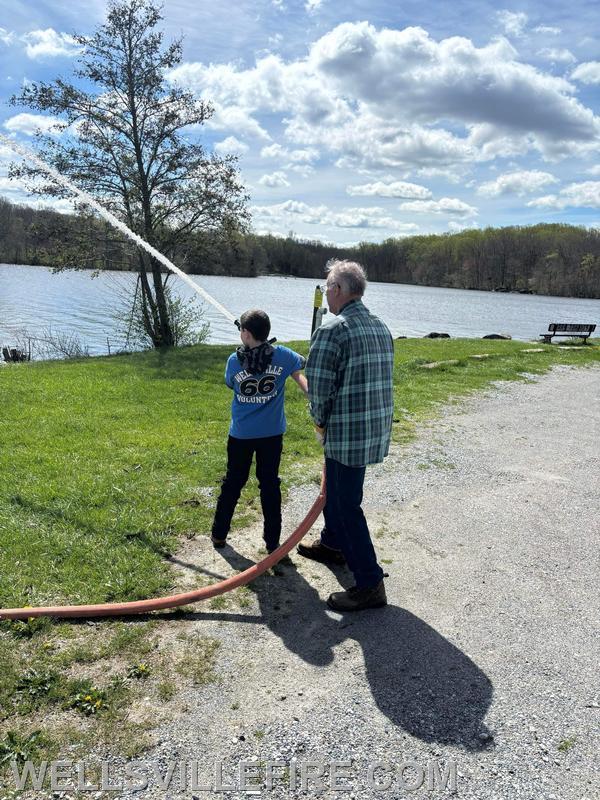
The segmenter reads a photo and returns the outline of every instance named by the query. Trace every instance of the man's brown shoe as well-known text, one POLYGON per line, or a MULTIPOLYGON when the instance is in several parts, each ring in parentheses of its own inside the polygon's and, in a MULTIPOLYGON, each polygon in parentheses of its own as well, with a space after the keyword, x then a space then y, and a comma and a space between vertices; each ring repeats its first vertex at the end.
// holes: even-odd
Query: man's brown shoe
POLYGON ((346 591, 332 593, 327 600, 327 604, 331 609, 341 612, 349 612, 372 608, 378 608, 387 605, 387 599, 383 579, 376 587, 359 589, 356 587, 352 587, 346 591))
POLYGON ((346 559, 341 551, 334 549, 322 544, 320 538, 308 545, 300 543, 297 548, 298 555, 326 564, 342 565, 346 563, 346 559))

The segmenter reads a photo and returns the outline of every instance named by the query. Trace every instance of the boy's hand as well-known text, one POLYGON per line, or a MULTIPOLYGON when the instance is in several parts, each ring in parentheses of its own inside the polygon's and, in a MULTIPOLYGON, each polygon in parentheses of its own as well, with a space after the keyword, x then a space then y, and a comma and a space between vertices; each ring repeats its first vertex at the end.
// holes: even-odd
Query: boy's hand
POLYGON ((298 370, 290 374, 295 382, 299 385, 304 394, 304 395, 308 397, 308 386, 306 378, 300 370, 298 370))
POLYGON ((323 446, 325 442, 325 428, 317 425, 315 425, 315 435, 318 442, 323 446))

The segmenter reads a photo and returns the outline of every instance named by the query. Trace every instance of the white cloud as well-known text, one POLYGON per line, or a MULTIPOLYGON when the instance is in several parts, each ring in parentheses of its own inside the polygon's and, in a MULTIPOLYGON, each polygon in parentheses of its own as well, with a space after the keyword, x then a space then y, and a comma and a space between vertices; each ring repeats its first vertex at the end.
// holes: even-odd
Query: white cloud
POLYGON ((537 33, 552 35, 559 35, 562 31, 562 29, 557 27, 542 25, 534 27, 533 31, 537 33))
POLYGON ((586 84, 600 84, 600 62, 596 61, 580 63, 571 74, 571 78, 586 84))
POLYGON ((25 202, 30 207, 41 209, 48 209, 65 214, 73 214, 76 210, 77 203, 74 199, 68 198, 55 198, 47 197, 41 198, 29 196, 25 202))
POLYGON ((233 136, 230 136, 214 145, 214 150, 221 155, 233 154, 234 155, 242 155, 249 150, 249 146, 242 142, 233 136))
POLYGON ((257 60, 254 68, 243 70, 237 69, 235 65, 226 63, 205 65, 201 63, 183 63, 169 73, 168 77, 170 81, 184 85, 192 89, 199 95, 205 95, 211 99, 224 105, 239 105, 246 110, 282 112, 288 109, 291 101, 290 94, 290 68, 286 66, 279 55, 271 54, 257 60))
POLYGON ((403 211, 417 213, 451 214, 463 217, 477 216, 478 212, 476 208, 456 198, 442 198, 438 201, 430 200, 418 200, 405 202, 400 204, 399 209, 403 211))
POLYGON ((286 159, 293 163, 309 163, 319 158, 319 152, 314 148, 310 148, 290 150, 275 142, 274 144, 263 147, 260 152, 261 157, 266 158, 275 158, 286 159))
POLYGON ((501 175, 493 181, 484 183, 478 188, 477 193, 484 196, 493 197, 506 194, 515 194, 520 196, 538 191, 548 184, 557 183, 558 179, 548 172, 533 170, 531 171, 515 171, 501 175))
POLYGON ((600 176, 600 164, 597 164, 586 170, 587 173, 593 176, 600 176))
POLYGON ((522 36, 528 20, 527 14, 520 12, 512 12, 505 9, 497 12, 497 17, 506 34, 517 37, 522 36))
POLYGON ((285 168, 300 175, 301 177, 306 178, 315 173, 315 169, 313 166, 306 164, 290 164, 285 168))
POLYGON ((289 231, 287 232, 278 231, 268 228, 260 228, 255 230, 256 235, 263 236, 272 236, 278 238, 285 239, 289 235, 289 231))
POLYGON ((47 57, 69 56, 70 57, 76 55, 80 49, 73 37, 65 33, 59 33, 51 28, 43 30, 38 30, 30 31, 21 38, 26 44, 26 54, 31 59, 35 59, 47 57))
POLYGON ((346 124, 326 130, 311 127, 302 122, 290 124, 287 135, 305 143, 326 143, 330 150, 343 154, 335 165, 342 168, 381 170, 392 168, 410 168, 432 166, 446 166, 472 161, 477 158, 476 152, 467 141, 441 129, 430 129, 419 125, 399 126, 374 115, 364 112, 360 116, 346 124))
MULTIPOLYGON (((477 48, 470 39, 456 36, 436 41, 422 28, 378 29, 366 22, 339 24, 311 45, 307 58, 288 62, 273 53, 258 59, 253 67, 245 70, 233 64, 182 63, 169 77, 223 107, 241 108, 248 119, 263 114, 280 116, 287 141, 295 148, 316 148, 338 157, 338 164, 360 170, 413 170, 421 168, 453 169, 482 160, 523 155, 534 148, 548 158, 561 158, 600 141, 600 120, 574 96, 576 87, 566 79, 542 71, 519 60, 517 52, 504 37, 477 48)), ((263 148, 263 157, 285 157, 292 150, 269 152, 263 148)), ((283 162, 277 168, 288 168, 283 162)))
POLYGON ((271 174, 265 174, 259 179, 258 183, 264 186, 271 188, 290 186, 290 184, 284 172, 280 171, 277 171, 271 174))
POLYGON ((9 161, 15 157, 14 151, 9 147, 1 142, 0 143, 0 161, 9 161))
POLYGON ((59 118, 45 115, 41 115, 29 113, 20 113, 11 117, 4 122, 4 128, 13 133, 20 133, 31 136, 39 130, 45 133, 59 133, 62 131, 52 130, 53 127, 64 124, 59 118))
POLYGON ((319 152, 314 148, 308 148, 304 149, 291 150, 288 154, 290 160, 295 163, 309 163, 318 159, 319 157, 319 152))
POLYGON ((431 191, 425 187, 412 183, 398 181, 386 183, 380 181, 374 183, 358 185, 349 185, 346 190, 349 195, 356 196, 374 196, 417 199, 429 199, 432 195, 431 191))
POLYGON ((240 135, 265 140, 269 140, 271 138, 265 129, 250 115, 241 107, 233 105, 225 106, 213 102, 214 113, 206 122, 206 126, 214 130, 223 131, 232 131, 240 135))
POLYGON ((418 230, 418 226, 413 223, 405 223, 386 215, 384 209, 378 207, 358 208, 346 208, 339 211, 332 211, 325 205, 311 206, 302 201, 288 200, 282 203, 263 206, 255 206, 250 209, 254 217, 276 221, 280 224, 290 224, 290 219, 296 217, 303 223, 340 228, 387 229, 406 234, 418 230))
POLYGON ((270 54, 257 60, 255 67, 241 71, 231 64, 219 64, 206 66, 200 63, 184 63, 168 75, 170 80, 188 87, 196 92, 224 105, 239 105, 249 113, 263 112, 299 114, 314 124, 325 122, 333 123, 340 121, 347 110, 347 104, 325 85, 322 78, 309 69, 304 60, 285 64, 279 55, 270 54))
POLYGON ((581 207, 600 208, 600 181, 586 181, 588 182, 573 183, 561 190, 558 195, 547 195, 528 202, 527 205, 531 207, 536 207, 553 208, 561 210, 567 207, 581 207))
POLYGON ((15 36, 14 32, 8 30, 0 26, 0 40, 3 44, 8 45, 12 44, 15 40, 15 36))
POLYGON ((458 232, 469 229, 474 229, 479 227, 477 222, 472 220, 468 221, 450 220, 448 223, 448 229, 452 232, 458 232))
POLYGON ((464 182, 466 174, 464 170, 460 173, 451 169, 447 169, 436 167, 423 167, 417 170, 416 174, 418 177, 431 179, 442 178, 453 184, 464 182))
POLYGON ((327 220, 328 223, 341 228, 386 228, 405 232, 409 232, 418 229, 414 223, 404 223, 391 217, 385 215, 384 209, 377 207, 369 207, 367 208, 349 208, 344 210, 340 213, 331 213, 327 220))
POLYGON ((260 156, 263 158, 277 158, 287 156, 287 150, 278 143, 274 143, 274 144, 263 147, 260 152, 260 156))
POLYGON ((530 207, 553 208, 560 209, 565 208, 567 204, 561 202, 557 195, 547 195, 528 202, 526 206, 530 207))
MULTIPOLYGON (((11 179, 7 177, 0 176, 0 195, 8 198, 11 202, 24 204, 30 207, 38 209, 50 209, 62 213, 73 213, 75 209, 75 200, 68 198, 55 198, 47 197, 41 198, 28 192, 20 181, 11 179)), ((0 160, 2 157, 2 152, 0 149, 0 160)))
POLYGON ((316 69, 330 77, 337 89, 365 104, 383 120, 413 120, 418 124, 431 124, 451 119, 468 126, 484 123, 515 132, 529 132, 540 135, 574 139, 590 138, 598 135, 599 125, 592 112, 570 96, 575 89, 565 79, 543 73, 518 61, 516 52, 506 40, 500 39, 477 49, 470 40, 455 36, 437 43, 421 28, 408 28, 402 31, 378 30, 367 23, 344 23, 324 36, 312 48, 311 59, 316 69))
POLYGON ((303 149, 290 150, 275 142, 274 144, 263 147, 260 152, 261 158, 279 159, 282 170, 292 171, 300 175, 305 178, 315 172, 311 162, 319 158, 320 154, 316 149, 311 147, 303 149))
POLYGON ((567 49, 555 48, 543 48, 536 54, 542 59, 557 63, 575 63, 577 60, 573 53, 567 49))
POLYGON ((7 177, 0 176, 0 194, 11 194, 20 193, 23 191, 22 187, 18 182, 11 179, 7 177))
POLYGON ((281 203, 263 206, 252 206, 252 213, 263 217, 280 217, 284 214, 301 214, 308 215, 318 220, 321 216, 327 212, 326 206, 312 207, 302 201, 292 200, 288 200, 281 203))

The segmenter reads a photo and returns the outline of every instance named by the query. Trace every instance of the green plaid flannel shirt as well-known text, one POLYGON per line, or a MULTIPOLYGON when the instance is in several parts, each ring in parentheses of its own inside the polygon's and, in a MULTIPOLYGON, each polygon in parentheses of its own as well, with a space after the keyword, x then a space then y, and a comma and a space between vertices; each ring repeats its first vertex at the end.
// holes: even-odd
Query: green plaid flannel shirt
POLYGON ((360 300, 352 300, 337 315, 330 319, 314 332, 305 372, 308 383, 311 416, 316 424, 326 428, 325 443, 325 455, 348 466, 360 466, 380 462, 388 454, 393 416, 393 368, 394 360, 393 339, 386 325, 369 311, 360 300))

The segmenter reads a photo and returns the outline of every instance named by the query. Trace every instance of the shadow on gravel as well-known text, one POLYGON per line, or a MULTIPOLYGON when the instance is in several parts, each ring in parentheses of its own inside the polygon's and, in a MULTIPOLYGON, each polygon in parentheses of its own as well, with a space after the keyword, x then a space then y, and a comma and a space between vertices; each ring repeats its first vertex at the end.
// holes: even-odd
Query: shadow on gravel
POLYGON ((347 635, 360 643, 365 657, 366 675, 377 706, 393 723, 426 742, 461 746, 469 750, 479 750, 492 746, 493 738, 483 721, 491 702, 493 688, 490 681, 471 659, 421 619, 400 607, 390 605, 379 612, 363 612, 351 625, 347 635))
MULTIPOLYGON (((418 617, 399 607, 390 605, 383 609, 366 611, 340 618, 330 613, 316 591, 293 566, 278 566, 272 572, 264 575, 248 585, 257 597, 264 622, 273 633, 281 638, 288 649, 309 664, 322 667, 334 662, 334 648, 350 639, 358 642, 363 650, 366 675, 376 706, 392 723, 425 742, 459 746, 474 751, 493 746, 493 738, 483 721, 491 701, 493 688, 490 681, 471 659, 418 617)), ((235 570, 245 569, 254 563, 228 546, 219 552, 235 570)), ((348 584, 350 576, 342 567, 338 576, 342 584, 348 584)))

